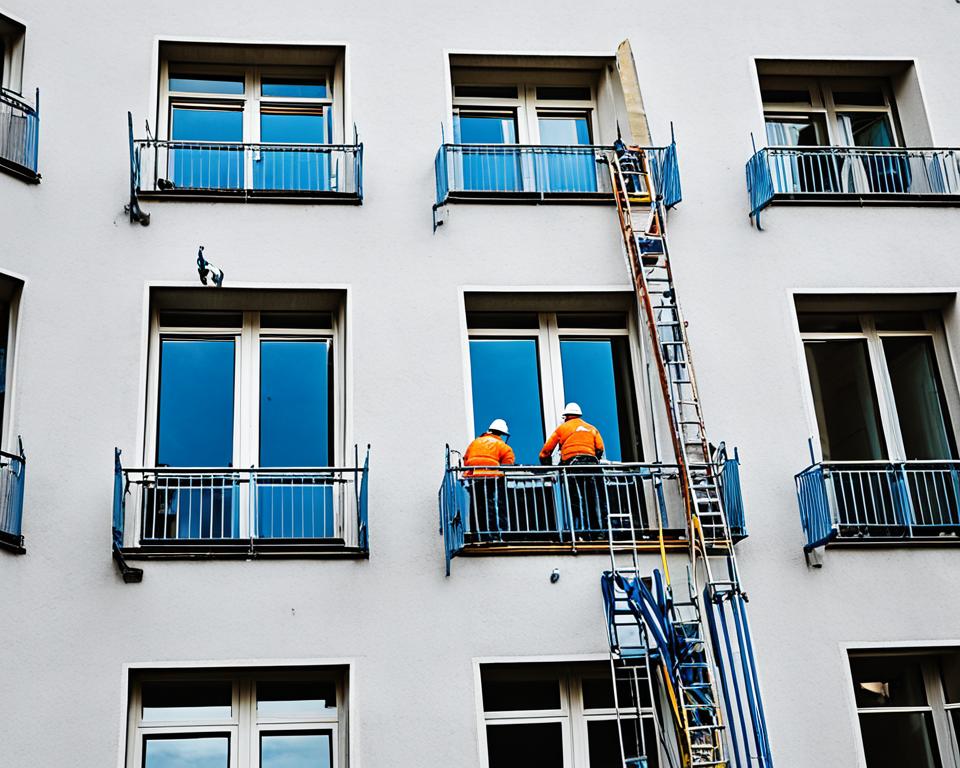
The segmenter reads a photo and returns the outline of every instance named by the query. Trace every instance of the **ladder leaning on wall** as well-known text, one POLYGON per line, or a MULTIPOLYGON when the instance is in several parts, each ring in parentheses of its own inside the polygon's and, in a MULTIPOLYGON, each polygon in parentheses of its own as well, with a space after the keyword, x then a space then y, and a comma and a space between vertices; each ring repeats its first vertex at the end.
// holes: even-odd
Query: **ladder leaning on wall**
MULTIPOLYGON (((686 328, 675 289, 666 234, 666 207, 656 182, 675 161, 674 143, 661 156, 618 143, 608 162, 623 242, 640 313, 646 322, 664 401, 677 468, 676 477, 685 508, 690 549, 683 596, 671 581, 664 542, 662 513, 658 515, 661 567, 646 581, 640 571, 633 516, 613 511, 608 517, 610 569, 602 579, 623 768, 646 768, 655 758, 660 766, 687 767, 771 768, 772 764, 745 603, 730 529, 724 512, 720 468, 708 444, 686 328), (653 734, 643 732, 642 706, 653 706, 653 734)), ((652 485, 658 509, 664 509, 664 473, 658 474, 652 485)))

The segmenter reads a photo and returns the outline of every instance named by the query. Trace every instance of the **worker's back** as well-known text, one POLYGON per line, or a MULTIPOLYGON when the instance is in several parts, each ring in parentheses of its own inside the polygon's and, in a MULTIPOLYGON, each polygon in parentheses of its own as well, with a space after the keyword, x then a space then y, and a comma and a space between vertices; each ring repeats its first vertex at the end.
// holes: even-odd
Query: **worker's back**
MULTIPOLYGON (((481 435, 472 441, 464 453, 464 465, 470 467, 492 467, 510 465, 514 464, 515 458, 513 450, 497 435, 488 432, 481 435)), ((469 477, 480 476, 501 476, 503 472, 478 470, 470 470, 465 474, 469 477)))
POLYGON ((550 455, 555 447, 559 444, 561 461, 568 461, 577 456, 585 456, 598 457, 603 452, 603 441, 598 429, 581 418, 572 418, 560 424, 547 442, 541 455, 546 457, 550 455))

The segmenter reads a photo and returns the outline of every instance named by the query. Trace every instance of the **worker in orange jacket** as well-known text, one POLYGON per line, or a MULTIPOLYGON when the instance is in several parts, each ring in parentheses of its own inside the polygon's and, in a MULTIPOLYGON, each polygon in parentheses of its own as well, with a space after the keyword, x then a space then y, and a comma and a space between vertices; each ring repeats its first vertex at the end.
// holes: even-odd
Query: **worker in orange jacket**
POLYGON ((470 468, 464 474, 470 481, 472 527, 482 540, 501 540, 503 532, 509 532, 506 480, 504 472, 495 468, 515 464, 515 454, 508 444, 509 428, 504 419, 494 419, 486 432, 474 439, 463 454, 464 465, 470 468))
POLYGON ((604 444, 599 430, 582 418, 582 410, 578 404, 571 402, 566 405, 563 411, 563 421, 546 441, 539 455, 541 464, 552 465, 552 454, 559 445, 561 465, 570 467, 566 472, 566 484, 573 524, 575 532, 588 535, 601 535, 606 529, 604 518, 606 507, 605 489, 601 471, 597 466, 604 453, 604 444))

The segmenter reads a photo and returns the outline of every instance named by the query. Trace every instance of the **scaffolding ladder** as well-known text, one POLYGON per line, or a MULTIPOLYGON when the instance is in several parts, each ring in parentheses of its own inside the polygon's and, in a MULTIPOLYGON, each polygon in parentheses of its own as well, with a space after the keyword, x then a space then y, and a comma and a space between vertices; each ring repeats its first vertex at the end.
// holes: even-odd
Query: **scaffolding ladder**
MULTIPOLYGON (((671 583, 663 536, 663 517, 658 514, 662 572, 655 571, 650 586, 641 578, 633 521, 611 514, 608 527, 611 570, 602 577, 618 720, 630 720, 634 703, 622 708, 617 697, 617 670, 643 660, 654 709, 659 754, 678 768, 716 766, 767 768, 772 766, 758 681, 731 532, 724 513, 720 472, 708 442, 687 333, 674 284, 666 232, 666 211, 645 149, 638 147, 621 148, 610 155, 608 163, 621 232, 638 306, 648 328, 678 469, 677 478, 684 503, 689 541, 686 596, 678 598, 671 583), (632 620, 636 625, 635 647, 622 641, 623 628, 632 620)), ((646 745, 633 750, 621 731, 621 752, 624 768, 646 768, 646 745)), ((662 481, 654 484, 658 506, 664 507, 662 481)))

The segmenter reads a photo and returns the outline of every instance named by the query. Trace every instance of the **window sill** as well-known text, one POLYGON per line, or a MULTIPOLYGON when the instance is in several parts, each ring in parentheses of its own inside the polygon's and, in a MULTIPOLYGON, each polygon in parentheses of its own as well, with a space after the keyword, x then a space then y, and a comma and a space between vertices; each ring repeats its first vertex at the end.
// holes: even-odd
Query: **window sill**
POLYGON ((362 195, 355 193, 320 191, 292 191, 239 189, 233 190, 199 190, 172 189, 161 191, 138 191, 137 199, 141 201, 178 201, 262 203, 331 204, 362 205, 362 195))
POLYGON ((359 559, 369 559, 369 550, 345 545, 342 540, 328 539, 259 539, 254 542, 249 539, 236 539, 228 542, 205 540, 185 542, 154 543, 122 548, 120 552, 126 560, 148 560, 157 559, 180 560, 209 559, 260 559, 283 558, 320 559, 330 558, 359 559))
POLYGON ((442 204, 454 203, 524 204, 528 205, 547 204, 611 204, 614 199, 611 192, 542 192, 506 191, 457 191, 448 193, 442 204))
POLYGON ((875 535, 841 535, 835 531, 822 546, 830 549, 881 548, 885 549, 894 548, 946 548, 960 546, 960 528, 954 527, 942 534, 936 534, 923 536, 915 535, 909 537, 905 534, 875 535))
MULTIPOLYGON (((462 556, 499 555, 562 554, 609 554, 608 535, 604 533, 592 540, 579 540, 575 542, 542 539, 520 538, 508 539, 501 541, 465 541, 463 548, 458 554, 462 556)), ((686 551, 690 546, 684 529, 664 529, 665 549, 686 551)), ((652 530, 649 535, 637 540, 636 545, 639 552, 659 552, 659 544, 656 532, 652 530)), ((620 542, 620 548, 630 548, 630 542, 620 542)))
POLYGON ((41 180, 41 175, 32 169, 1 157, 0 158, 0 172, 4 173, 19 179, 29 184, 39 184, 41 180))
POLYGON ((11 534, 6 532, 0 531, 0 549, 4 549, 15 554, 25 554, 24 539, 22 535, 11 534))
POLYGON ((818 205, 875 206, 960 206, 960 195, 939 194, 880 193, 874 194, 819 192, 808 193, 776 193, 769 204, 818 205))

